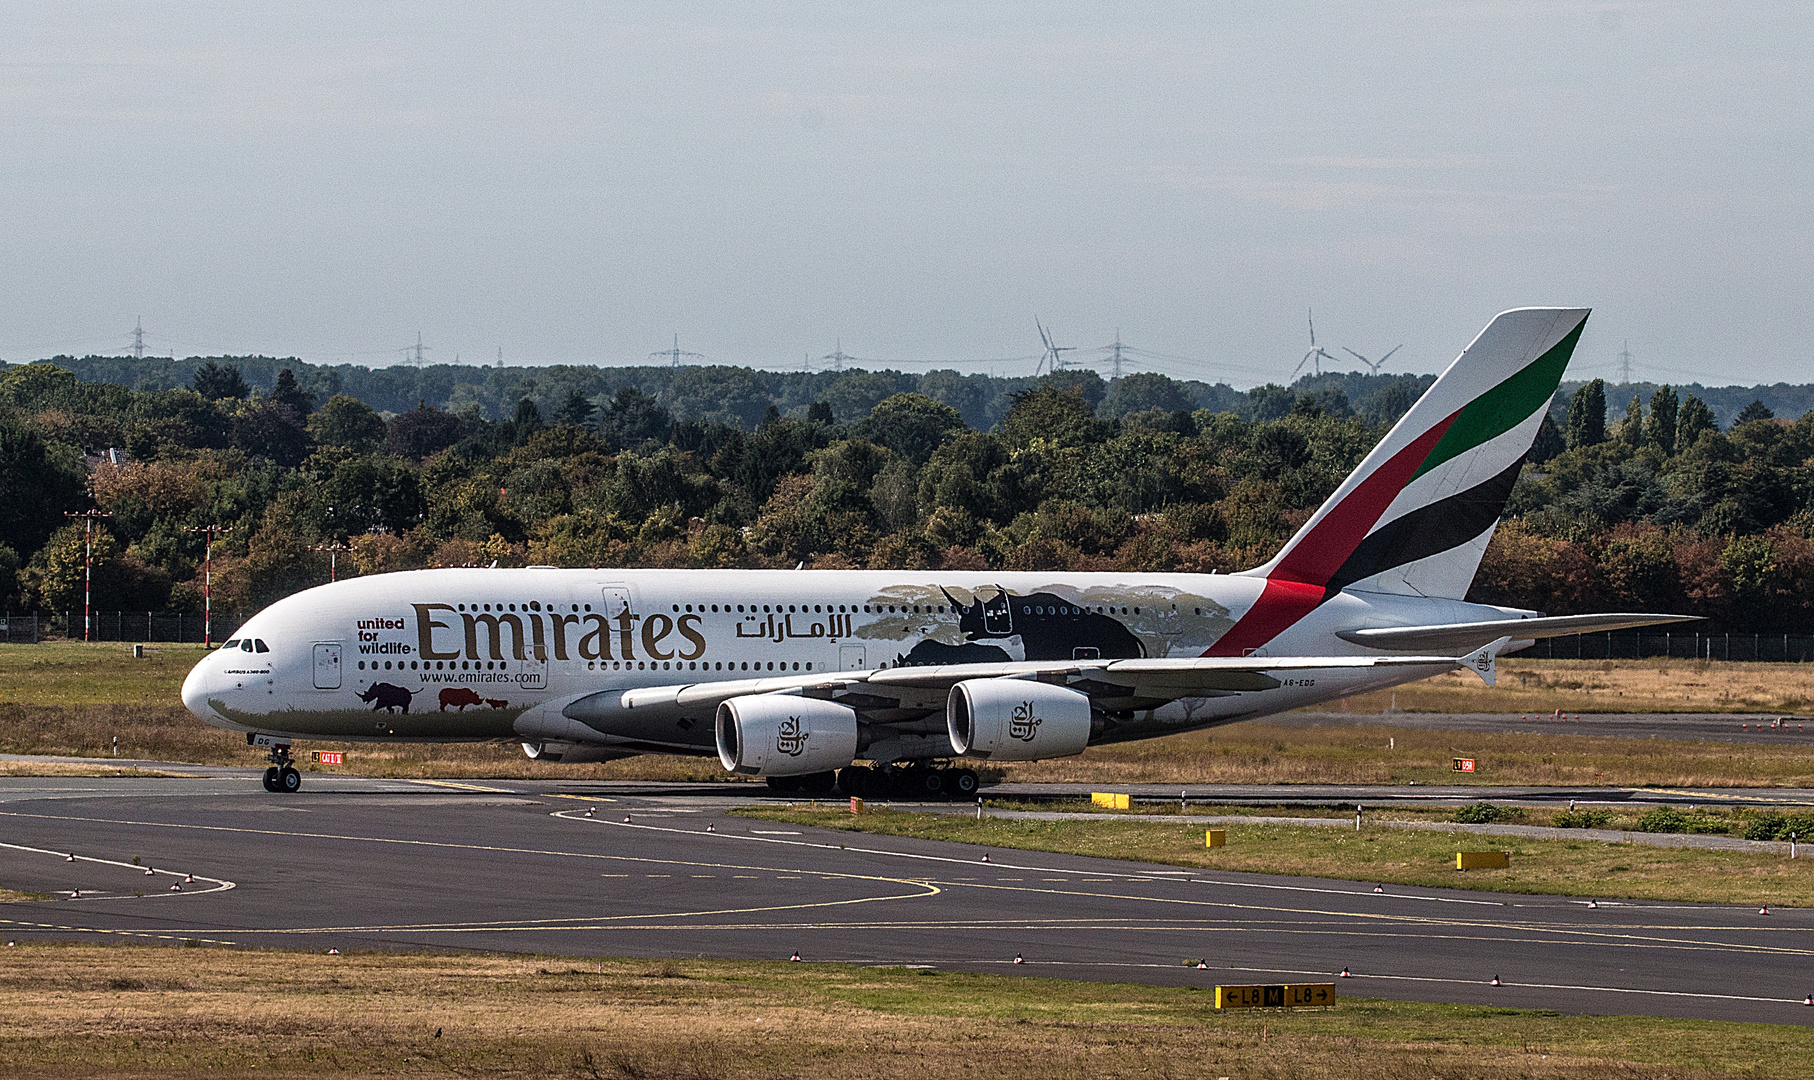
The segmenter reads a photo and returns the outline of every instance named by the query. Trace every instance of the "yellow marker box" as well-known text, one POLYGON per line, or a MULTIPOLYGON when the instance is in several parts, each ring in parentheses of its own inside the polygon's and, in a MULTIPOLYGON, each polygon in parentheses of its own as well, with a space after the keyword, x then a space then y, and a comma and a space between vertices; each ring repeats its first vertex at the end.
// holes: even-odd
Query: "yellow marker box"
POLYGON ((1510 852, 1498 851, 1482 851, 1480 852, 1456 852, 1456 869, 1463 871, 1473 869, 1497 869, 1510 868, 1510 852))
POLYGON ((1334 1005, 1336 998, 1334 983, 1324 984, 1304 984, 1217 986, 1215 990, 1215 1008, 1277 1008, 1327 1006, 1334 1005))
POLYGON ((1226 829, 1206 829, 1205 844, 1206 848, 1213 848, 1226 846, 1226 829))
POLYGON ((1120 793, 1114 793, 1092 792, 1091 801, 1095 805, 1111 809, 1131 810, 1131 798, 1128 794, 1120 793))

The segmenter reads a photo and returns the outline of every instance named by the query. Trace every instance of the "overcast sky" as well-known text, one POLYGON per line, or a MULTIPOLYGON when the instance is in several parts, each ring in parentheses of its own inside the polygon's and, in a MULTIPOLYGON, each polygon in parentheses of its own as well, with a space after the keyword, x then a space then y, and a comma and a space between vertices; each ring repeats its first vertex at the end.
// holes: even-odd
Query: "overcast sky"
POLYGON ((717 362, 791 367, 834 350, 884 361, 974 361, 967 370, 1031 372, 1038 316, 1065 346, 1124 342, 1173 357, 1148 368, 1244 386, 1286 378, 1307 348, 1306 309, 1315 308, 1319 342, 1376 356, 1404 342, 1386 370, 1439 371, 1499 309, 1549 303, 1595 307, 1571 375, 1611 375, 1627 338, 1637 378, 1718 383, 1814 379, 1807 325, 1814 280, 1813 5, 1795 3, 1017 4, 337 4, 15 3, 0 11, 0 360, 124 350, 139 316, 155 354, 262 353, 387 365, 421 332, 429 361, 636 364, 672 340, 717 362))

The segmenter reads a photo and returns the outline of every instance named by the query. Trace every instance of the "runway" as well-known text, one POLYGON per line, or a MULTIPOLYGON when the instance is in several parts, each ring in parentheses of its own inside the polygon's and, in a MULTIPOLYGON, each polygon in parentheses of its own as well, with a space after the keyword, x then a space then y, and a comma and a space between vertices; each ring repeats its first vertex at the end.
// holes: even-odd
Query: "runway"
POLYGON ((266 795, 253 773, 162 779, 0 778, 0 884, 55 895, 54 901, 0 906, 0 933, 11 939, 113 939, 315 949, 472 949, 577 955, 714 956, 901 965, 1172 985, 1325 980, 1348 968, 1340 991, 1360 996, 1788 1023, 1814 1023, 1802 1000, 1814 987, 1814 917, 1805 911, 1633 902, 1587 906, 1567 898, 1510 896, 1259 875, 1231 874, 789 827, 726 814, 755 795, 726 784, 716 793, 671 793, 653 785, 552 782, 440 782, 313 776, 300 796, 266 795))

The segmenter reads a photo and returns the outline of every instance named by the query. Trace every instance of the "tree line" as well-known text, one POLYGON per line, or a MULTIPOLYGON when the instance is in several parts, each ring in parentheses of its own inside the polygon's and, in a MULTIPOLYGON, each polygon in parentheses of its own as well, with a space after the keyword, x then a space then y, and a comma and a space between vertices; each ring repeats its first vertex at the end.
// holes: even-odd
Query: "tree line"
MULTIPOLYGON (((237 364, 210 360, 192 368, 186 386, 145 389, 84 379, 52 362, 11 367, 0 378, 0 496, 12 512, 0 521, 0 578, 11 610, 66 610, 80 604, 84 533, 63 514, 93 506, 107 512, 96 541, 95 600, 102 609, 197 609, 203 525, 232 526, 215 550, 215 603, 244 612, 326 579, 330 546, 344 575, 427 566, 504 565, 1233 571, 1265 561, 1427 386, 1430 376, 1325 375, 1203 402, 1204 388, 1145 373, 1107 383, 1083 370, 964 391, 968 377, 846 371, 794 386, 825 395, 802 403, 766 398, 760 372, 685 367, 654 394, 633 380, 597 387, 540 385, 499 416, 476 404, 382 409, 349 393, 322 394, 284 367, 261 390, 237 364)), ((1474 599, 1560 612, 1632 607, 1706 614, 1728 630, 1804 632, 1814 594, 1814 416, 1776 419, 1761 401, 1724 425, 1702 397, 1663 386, 1621 410, 1598 380, 1558 395, 1476 581, 1474 599)))

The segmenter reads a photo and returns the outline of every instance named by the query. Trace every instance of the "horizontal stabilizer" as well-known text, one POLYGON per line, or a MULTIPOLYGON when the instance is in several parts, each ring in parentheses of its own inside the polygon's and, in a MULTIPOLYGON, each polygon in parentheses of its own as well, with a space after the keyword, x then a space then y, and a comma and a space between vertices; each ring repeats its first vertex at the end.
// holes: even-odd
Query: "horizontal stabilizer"
POLYGON ((1338 631, 1337 636, 1353 644, 1382 650, 1457 653, 1476 649, 1504 636, 1519 641, 1587 633, 1600 633, 1630 628, 1699 620, 1697 616, 1626 613, 1545 617, 1338 631))

